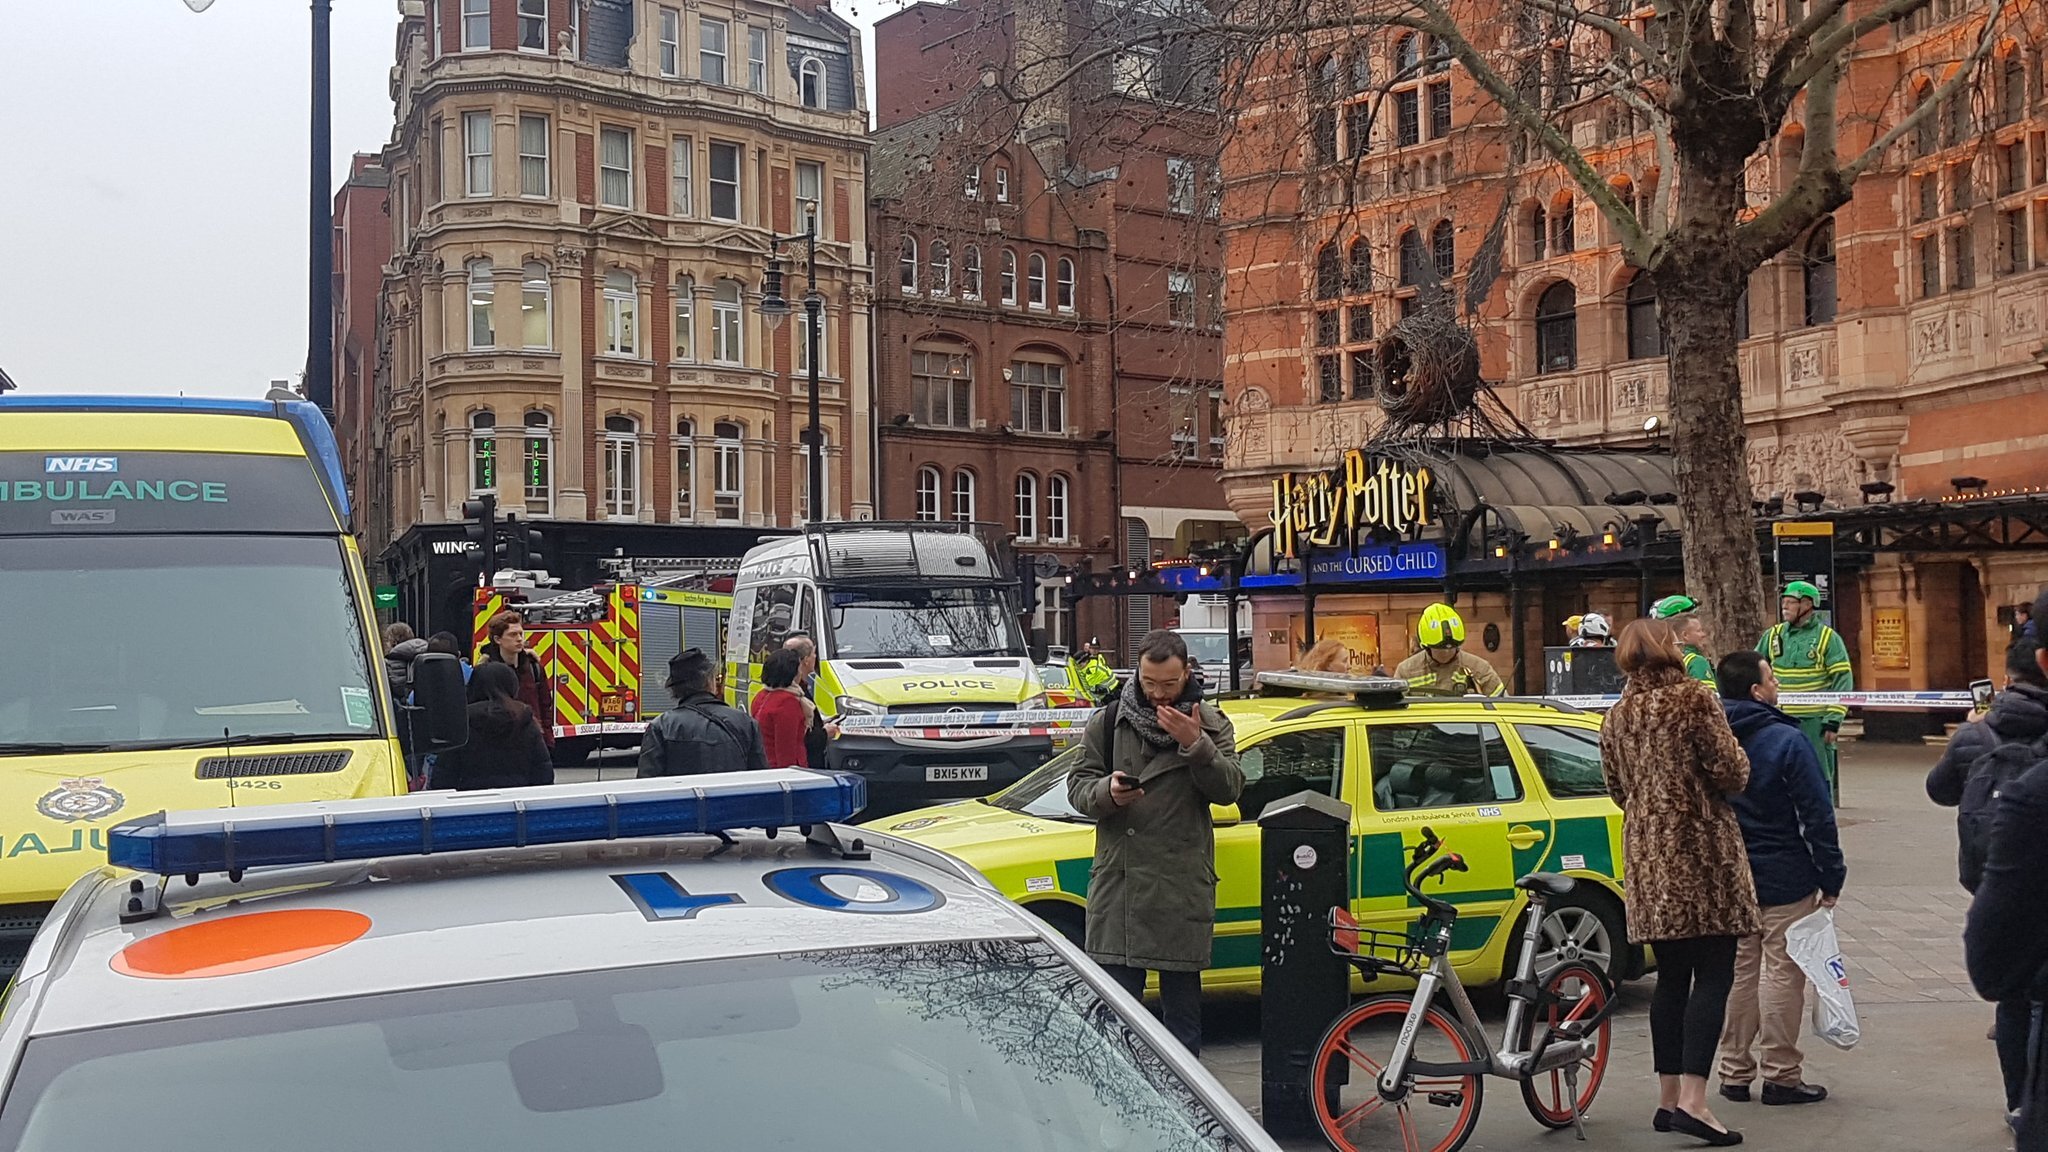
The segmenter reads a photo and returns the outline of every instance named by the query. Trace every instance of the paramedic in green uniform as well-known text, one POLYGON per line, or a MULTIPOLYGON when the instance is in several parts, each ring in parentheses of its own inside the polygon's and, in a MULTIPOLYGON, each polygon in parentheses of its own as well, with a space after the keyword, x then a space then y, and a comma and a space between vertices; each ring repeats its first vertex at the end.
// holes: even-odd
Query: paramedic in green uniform
MULTIPOLYGON (((1785 586, 1781 600, 1781 622, 1768 629, 1757 647, 1771 663, 1784 693, 1845 693, 1853 690, 1853 670, 1846 647, 1837 633, 1818 618, 1819 589, 1807 581, 1793 581, 1785 586)), ((1818 753, 1833 797, 1839 801, 1836 742, 1838 730, 1847 712, 1841 704, 1787 704, 1781 705, 1797 722, 1818 753)))
POLYGON ((1706 631, 1704 623, 1697 614, 1698 602, 1683 594, 1677 594, 1658 600, 1650 609, 1651 618, 1666 620, 1672 624, 1684 655, 1684 671, 1692 678, 1711 686, 1715 684, 1715 669, 1712 661, 1705 653, 1706 631))

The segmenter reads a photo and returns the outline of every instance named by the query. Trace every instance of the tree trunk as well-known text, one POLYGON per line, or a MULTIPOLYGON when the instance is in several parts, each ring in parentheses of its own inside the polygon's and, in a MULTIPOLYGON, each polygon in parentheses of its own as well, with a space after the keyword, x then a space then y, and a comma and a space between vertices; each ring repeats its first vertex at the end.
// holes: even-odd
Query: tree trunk
POLYGON ((1684 517, 1683 552, 1687 593, 1700 602, 1709 633, 1709 651, 1716 655, 1753 646, 1765 627, 1764 600, 1747 461, 1734 313, 1746 278, 1726 235, 1672 232, 1654 272, 1669 363, 1669 409, 1680 508, 1684 517))

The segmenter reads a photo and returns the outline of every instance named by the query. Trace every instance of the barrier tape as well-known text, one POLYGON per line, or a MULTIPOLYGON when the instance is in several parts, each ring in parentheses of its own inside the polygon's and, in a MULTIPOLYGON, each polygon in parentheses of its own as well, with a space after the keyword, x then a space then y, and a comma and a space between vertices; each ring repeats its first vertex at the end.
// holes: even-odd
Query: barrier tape
MULTIPOLYGON (((842 730, 850 732, 884 730, 897 737, 934 739, 953 738, 984 738, 1000 734, 1058 734, 1063 730, 1085 726, 1097 709, 1071 708, 1046 710, 933 713, 907 713, 884 716, 850 715, 838 719, 842 730)), ((1781 693, 1780 706, 1839 706, 1866 709, 1972 710, 1975 704, 1968 692, 1926 691, 1860 691, 1844 693, 1781 693)), ((1618 701, 1620 695, 1562 695, 1542 698, 1579 709, 1604 710, 1618 701)))
MULTIPOLYGON (((1891 709, 1972 710, 1975 704, 1968 692, 1869 691, 1841 693, 1780 693, 1779 707, 1839 705, 1845 707, 1880 710, 1891 709)), ((1609 708, 1620 699, 1618 695, 1569 695, 1544 698, 1575 707, 1594 710, 1609 708)))

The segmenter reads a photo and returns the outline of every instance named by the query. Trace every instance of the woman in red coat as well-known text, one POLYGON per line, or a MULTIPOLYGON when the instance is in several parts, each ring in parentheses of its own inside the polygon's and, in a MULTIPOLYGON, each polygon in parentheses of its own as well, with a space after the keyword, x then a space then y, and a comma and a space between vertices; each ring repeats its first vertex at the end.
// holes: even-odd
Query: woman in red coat
POLYGON ((803 658, 794 649, 783 648, 772 652, 763 664, 763 690, 752 700, 751 713, 759 727, 769 767, 809 767, 805 741, 815 706, 796 685, 803 658))

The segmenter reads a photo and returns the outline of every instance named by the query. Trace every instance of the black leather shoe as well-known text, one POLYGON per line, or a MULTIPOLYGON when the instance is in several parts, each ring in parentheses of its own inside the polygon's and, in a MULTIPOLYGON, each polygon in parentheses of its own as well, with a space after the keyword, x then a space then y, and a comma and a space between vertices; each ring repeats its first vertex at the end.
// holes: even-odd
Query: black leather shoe
POLYGON ((1660 1133, 1672 1131, 1672 1109, 1657 1108, 1653 1118, 1653 1129, 1660 1133))
POLYGON ((1788 1105, 1814 1103, 1826 1099, 1828 1094, 1825 1087, 1803 1083, 1792 1085, 1783 1085, 1767 1082, 1763 1086, 1761 1098, 1764 1105, 1788 1105))
POLYGON ((1672 1130, 1698 1139, 1710 1146, 1734 1146, 1744 1142, 1741 1132, 1713 1128, 1681 1109, 1674 1109, 1672 1115, 1672 1130))
POLYGON ((1734 1084, 1723 1082, 1719 1089, 1720 1095, 1729 1101, 1747 1103, 1752 1099, 1751 1088, 1746 1084, 1734 1084))

